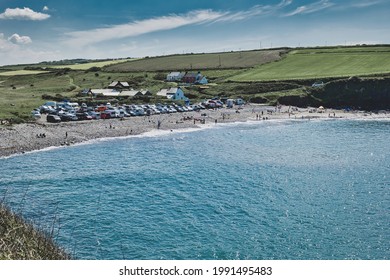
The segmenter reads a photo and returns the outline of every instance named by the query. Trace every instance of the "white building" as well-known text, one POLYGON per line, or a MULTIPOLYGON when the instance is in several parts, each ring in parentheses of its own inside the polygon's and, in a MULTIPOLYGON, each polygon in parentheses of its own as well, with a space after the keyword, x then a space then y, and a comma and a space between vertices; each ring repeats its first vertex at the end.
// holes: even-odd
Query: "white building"
POLYGON ((93 96, 101 95, 106 96, 118 96, 120 92, 113 89, 91 89, 90 92, 91 92, 93 96))
POLYGON ((167 81, 171 81, 175 82, 177 81, 181 81, 183 77, 185 74, 186 73, 176 72, 172 72, 168 74, 166 79, 167 81))
POLYGON ((157 93, 158 96, 163 96, 169 99, 174 100, 188 100, 187 96, 186 98, 183 91, 180 87, 177 88, 175 88, 163 89, 158 92, 157 93))

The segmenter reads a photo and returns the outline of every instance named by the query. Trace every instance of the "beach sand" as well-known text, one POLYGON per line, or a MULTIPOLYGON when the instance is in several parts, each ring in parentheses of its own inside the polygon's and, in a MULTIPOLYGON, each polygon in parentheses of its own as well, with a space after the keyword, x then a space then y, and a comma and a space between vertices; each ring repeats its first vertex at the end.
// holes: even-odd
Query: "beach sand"
POLYGON ((277 108, 271 106, 247 104, 240 109, 234 108, 232 109, 224 108, 216 110, 203 110, 199 112, 191 112, 145 116, 125 118, 124 120, 116 119, 98 120, 71 122, 66 122, 55 124, 46 122, 46 116, 43 115, 41 119, 33 123, 27 123, 10 126, 0 126, 0 157, 5 157, 51 147, 72 145, 90 140, 102 138, 127 136, 132 135, 137 135, 158 129, 158 123, 160 123, 160 130, 173 130, 189 128, 199 128, 203 126, 215 125, 217 123, 257 121, 270 121, 278 119, 289 119, 306 120, 322 118, 363 119, 390 119, 390 112, 372 113, 354 111, 346 112, 340 110, 326 109, 321 112, 312 108, 300 108, 285 106, 277 108), (46 137, 38 137, 43 134, 46 137))

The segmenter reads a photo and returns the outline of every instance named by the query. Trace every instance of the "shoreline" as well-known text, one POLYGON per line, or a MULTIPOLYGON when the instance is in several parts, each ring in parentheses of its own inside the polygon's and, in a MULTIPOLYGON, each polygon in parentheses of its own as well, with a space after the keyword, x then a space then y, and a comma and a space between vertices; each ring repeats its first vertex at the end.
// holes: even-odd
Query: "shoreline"
POLYGON ((252 121, 287 120, 334 119, 365 119, 369 120, 384 119, 390 120, 390 112, 374 113, 355 111, 345 112, 341 110, 325 109, 321 112, 312 108, 301 108, 282 106, 276 109, 275 106, 247 104, 241 110, 224 108, 215 110, 203 110, 199 112, 191 112, 135 117, 127 118, 123 120, 117 119, 96 120, 72 122, 64 122, 56 124, 47 123, 44 115, 41 119, 34 123, 27 123, 10 126, 0 126, 0 159, 28 152, 33 152, 52 148, 84 143, 94 140, 134 136, 140 136, 155 131, 175 131, 185 129, 199 129, 222 123, 232 123, 252 121), (158 123, 161 124, 158 130, 158 123))

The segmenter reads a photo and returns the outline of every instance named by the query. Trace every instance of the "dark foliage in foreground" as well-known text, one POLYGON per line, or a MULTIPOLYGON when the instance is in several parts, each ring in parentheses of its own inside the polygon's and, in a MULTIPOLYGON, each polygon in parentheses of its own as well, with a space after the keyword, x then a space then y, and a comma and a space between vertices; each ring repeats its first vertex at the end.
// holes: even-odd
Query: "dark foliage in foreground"
POLYGON ((12 212, 8 208, 1 204, 0 205, 0 260, 65 260, 70 259, 70 255, 69 255, 55 244, 51 236, 42 231, 37 229, 31 224, 22 219, 21 217, 12 212))

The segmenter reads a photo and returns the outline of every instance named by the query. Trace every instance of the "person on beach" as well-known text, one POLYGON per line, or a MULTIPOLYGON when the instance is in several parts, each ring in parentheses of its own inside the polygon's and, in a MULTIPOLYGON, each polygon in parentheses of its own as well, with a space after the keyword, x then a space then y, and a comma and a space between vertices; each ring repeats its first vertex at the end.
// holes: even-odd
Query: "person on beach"
POLYGON ((65 138, 69 137, 68 136, 68 132, 65 133, 65 138))

